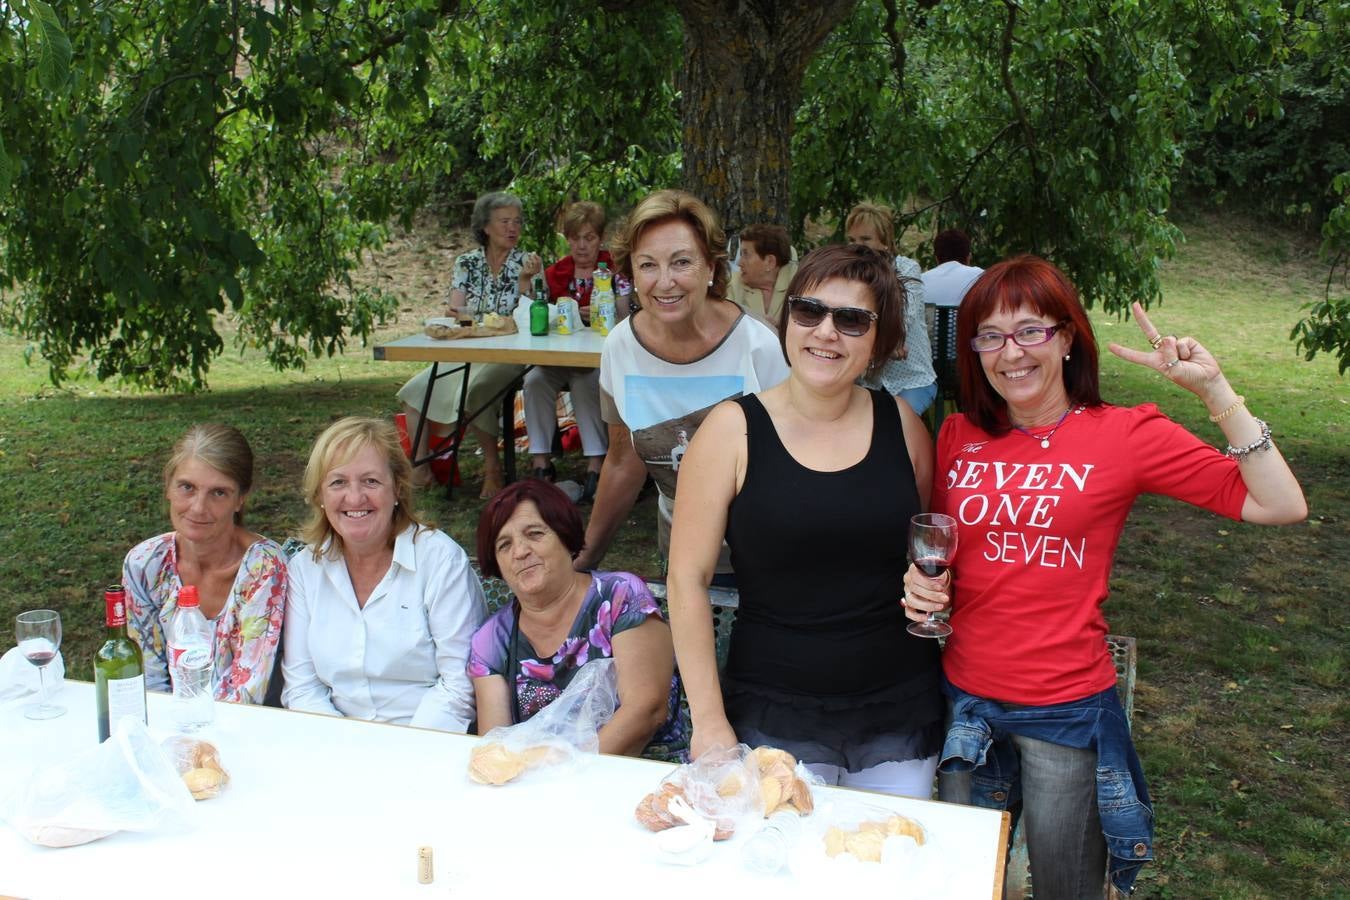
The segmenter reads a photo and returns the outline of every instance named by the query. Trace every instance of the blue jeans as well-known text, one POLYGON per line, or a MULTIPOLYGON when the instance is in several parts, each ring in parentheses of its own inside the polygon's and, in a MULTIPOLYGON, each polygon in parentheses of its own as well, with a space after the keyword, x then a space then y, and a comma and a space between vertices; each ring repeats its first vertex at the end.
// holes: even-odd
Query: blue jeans
POLYGON ((976 697, 945 681, 944 688, 951 701, 951 719, 940 768, 940 798, 992 808, 1020 810, 1026 832, 1035 897, 1101 897, 1103 868, 1109 865, 1109 877, 1118 890, 1129 894, 1139 870, 1152 857, 1153 817, 1146 785, 1114 687, 1077 701, 1038 707, 1019 706, 976 697))
POLYGON ((900 391, 898 396, 906 401, 917 415, 922 415, 934 401, 938 390, 936 382, 923 387, 907 389, 900 391))

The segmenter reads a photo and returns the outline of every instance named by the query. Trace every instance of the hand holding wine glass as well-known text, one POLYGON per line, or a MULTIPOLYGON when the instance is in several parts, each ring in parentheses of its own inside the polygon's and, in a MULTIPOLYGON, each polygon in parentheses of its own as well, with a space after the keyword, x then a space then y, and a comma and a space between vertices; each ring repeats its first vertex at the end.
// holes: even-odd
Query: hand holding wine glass
MULTIPOLYGON (((927 513, 912 516, 909 532, 909 554, 914 567, 926 577, 934 579, 941 578, 953 561, 958 545, 957 523, 955 519, 944 514, 927 513)), ((924 621, 911 621, 907 629, 911 634, 922 637, 938 638, 950 635, 952 631, 950 624, 936 618, 935 611, 930 609, 924 621)))
POLYGON ((29 662, 38 667, 40 682, 40 702, 25 709, 25 716, 30 719, 51 719, 65 714, 66 708, 48 703, 45 676, 45 668, 55 657, 61 644, 62 632, 59 613, 52 610, 36 610, 20 613, 16 619, 16 641, 22 653, 29 662))

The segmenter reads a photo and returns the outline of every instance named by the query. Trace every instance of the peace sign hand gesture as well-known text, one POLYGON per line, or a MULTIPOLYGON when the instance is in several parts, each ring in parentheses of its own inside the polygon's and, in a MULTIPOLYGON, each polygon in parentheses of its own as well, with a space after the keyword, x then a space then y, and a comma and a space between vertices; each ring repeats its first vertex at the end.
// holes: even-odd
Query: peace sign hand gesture
POLYGON ((1132 312, 1141 330, 1154 349, 1147 352, 1133 349, 1113 342, 1108 345, 1112 353, 1124 360, 1162 372, 1168 379, 1204 399, 1218 385, 1223 383, 1221 370, 1216 360, 1198 341, 1188 336, 1179 338, 1174 335, 1162 335, 1152 323, 1141 304, 1136 302, 1132 304, 1132 312))

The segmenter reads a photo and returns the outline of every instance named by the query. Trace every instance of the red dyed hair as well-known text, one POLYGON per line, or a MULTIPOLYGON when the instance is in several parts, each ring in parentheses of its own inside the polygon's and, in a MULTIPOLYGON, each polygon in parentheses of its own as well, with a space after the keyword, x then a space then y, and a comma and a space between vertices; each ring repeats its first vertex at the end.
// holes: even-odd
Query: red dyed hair
POLYGON ((1062 374, 1067 395, 1073 404, 1094 407, 1102 404, 1099 388, 1098 353, 1093 332, 1075 287, 1059 269, 1044 259, 1030 255, 1020 255, 992 265, 973 284, 960 304, 957 319, 957 362, 962 410, 978 426, 991 434, 1000 434, 1010 430, 1005 401, 987 381, 978 353, 970 345, 980 323, 998 311, 1013 312, 1024 306, 1056 322, 1067 321, 1071 343, 1062 374))
POLYGON ((487 577, 502 577, 496 558, 495 543, 502 529, 521 503, 528 501, 534 504, 545 524, 555 532, 574 558, 584 546, 584 529, 581 517, 576 507, 563 491, 553 484, 539 479, 530 478, 513 483, 495 495, 483 508, 477 531, 477 552, 480 571, 487 577))

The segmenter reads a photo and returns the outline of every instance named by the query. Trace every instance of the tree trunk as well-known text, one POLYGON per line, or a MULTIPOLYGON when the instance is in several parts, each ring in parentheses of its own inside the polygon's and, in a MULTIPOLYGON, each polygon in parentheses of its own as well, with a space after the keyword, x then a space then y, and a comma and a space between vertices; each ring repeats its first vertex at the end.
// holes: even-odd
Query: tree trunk
POLYGON ((803 74, 814 53, 833 27, 852 11, 858 0, 781 0, 767 3, 750 0, 677 0, 684 25, 684 67, 680 81, 684 187, 717 210, 729 235, 757 221, 789 226, 791 157, 790 145, 803 74))

